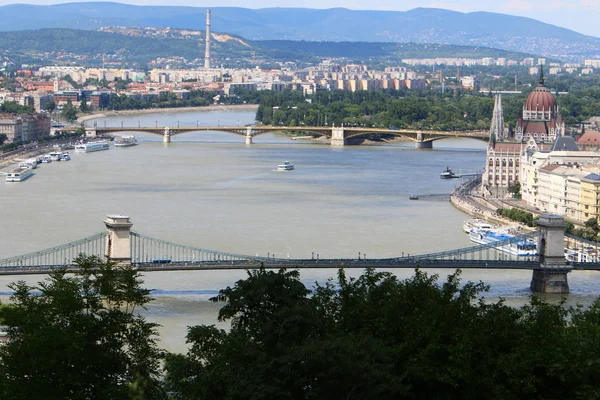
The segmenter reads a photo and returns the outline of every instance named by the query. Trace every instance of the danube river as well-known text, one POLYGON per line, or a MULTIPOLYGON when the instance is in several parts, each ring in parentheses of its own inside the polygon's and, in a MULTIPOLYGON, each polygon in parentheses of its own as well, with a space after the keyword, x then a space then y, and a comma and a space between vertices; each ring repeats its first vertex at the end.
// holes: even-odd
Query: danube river
MULTIPOLYGON (((345 257, 387 257, 446 250, 470 245, 467 235, 462 232, 462 223, 468 216, 457 210, 445 199, 409 201, 412 194, 448 194, 460 179, 440 180, 440 173, 448 166, 456 172, 472 173, 482 169, 485 156, 485 143, 469 140, 450 139, 434 142, 434 150, 416 150, 410 141, 334 148, 324 143, 290 139, 283 136, 265 135, 255 137, 253 145, 245 145, 242 137, 226 133, 200 132, 174 136, 171 144, 165 145, 159 136, 136 133, 139 145, 86 154, 72 153, 72 161, 40 165, 32 178, 21 184, 0 184, 0 191, 4 212, 1 224, 0 258, 43 249, 95 234, 105 229, 102 222, 107 213, 130 215, 134 231, 148 236, 188 245, 245 254, 305 258, 315 254, 322 258, 345 257), (287 159, 297 167, 293 172, 276 172, 276 166, 287 159)), ((145 313, 150 319, 159 323, 163 346, 169 350, 185 351, 186 326, 200 324, 228 325, 215 321, 219 306, 206 301, 221 289, 246 276, 246 271, 151 272, 144 276, 146 286, 154 289, 154 299, 145 313)), ((118 116, 97 120, 98 126, 129 126, 245 125, 253 122, 254 111, 233 110, 118 116)), ((465 280, 483 280, 491 285, 490 298, 504 297, 515 304, 521 304, 529 295, 530 272, 475 270, 462 273, 465 280)), ((593 272, 577 272, 569 275, 572 292, 568 302, 589 304, 600 291, 600 275, 593 272)), ((335 276, 335 270, 306 270, 300 274, 308 285, 335 276)), ((7 284, 22 277, 0 277, 0 291, 4 299, 9 293, 7 284)), ((30 283, 42 280, 42 276, 24 277, 30 283)), ((397 271, 400 277, 410 276, 413 271, 397 271)))

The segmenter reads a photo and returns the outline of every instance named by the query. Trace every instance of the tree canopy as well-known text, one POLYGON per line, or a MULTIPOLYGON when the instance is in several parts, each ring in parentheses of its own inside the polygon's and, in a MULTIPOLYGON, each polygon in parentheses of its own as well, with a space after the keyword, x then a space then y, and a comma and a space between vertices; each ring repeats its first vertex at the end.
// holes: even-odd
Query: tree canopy
POLYGON ((147 322, 135 311, 150 301, 149 290, 142 288, 138 274, 129 267, 120 267, 92 256, 81 256, 74 261, 79 269, 73 276, 63 269, 52 272, 47 280, 31 287, 21 280, 9 286, 15 292, 11 297, 12 306, 0 308, 0 315, 10 340, 0 348, 0 399, 118 399, 133 398, 154 399, 165 398, 158 382, 161 354, 156 345, 156 324, 147 322))
POLYGON ((166 361, 166 383, 177 399, 504 399, 587 399, 600 397, 600 303, 596 302, 587 310, 566 307, 564 303, 550 304, 536 297, 520 309, 510 307, 502 301, 488 302, 481 296, 488 288, 482 283, 461 283, 459 271, 441 283, 437 277, 417 270, 414 277, 400 282, 392 273, 368 270, 358 278, 348 278, 341 269, 337 281, 329 281, 311 291, 301 282, 297 271, 261 271, 249 272, 249 277, 221 291, 213 301, 225 302, 218 319, 231 321, 231 330, 227 331, 204 325, 189 328, 187 338, 190 348, 187 354, 169 355, 166 361))

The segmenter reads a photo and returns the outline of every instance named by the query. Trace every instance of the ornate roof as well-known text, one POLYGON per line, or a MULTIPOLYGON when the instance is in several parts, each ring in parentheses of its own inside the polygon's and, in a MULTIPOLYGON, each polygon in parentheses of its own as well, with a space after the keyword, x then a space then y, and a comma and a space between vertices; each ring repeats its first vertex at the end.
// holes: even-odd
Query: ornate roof
POLYGON ((537 86, 529 95, 525 103, 525 109, 529 111, 543 111, 553 110, 557 108, 556 100, 554 96, 549 89, 544 86, 543 68, 540 65, 540 78, 537 86))

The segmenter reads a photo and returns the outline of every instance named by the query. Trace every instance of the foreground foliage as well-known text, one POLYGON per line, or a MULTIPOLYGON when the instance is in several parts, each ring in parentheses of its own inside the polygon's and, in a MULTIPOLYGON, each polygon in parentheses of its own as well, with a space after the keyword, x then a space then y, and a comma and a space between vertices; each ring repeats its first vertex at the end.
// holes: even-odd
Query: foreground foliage
POLYGON ((80 267, 76 274, 68 274, 63 270, 54 271, 47 280, 32 287, 21 281, 9 286, 15 293, 11 296, 12 306, 0 308, 0 314, 10 339, 6 345, 0 347, 0 399, 124 399, 128 398, 149 399, 164 398, 158 384, 159 364, 161 354, 156 345, 156 324, 146 322, 135 310, 150 301, 149 291, 141 287, 139 276, 132 268, 115 266, 92 256, 81 256, 74 262, 80 267))
POLYGON ((191 347, 187 355, 169 355, 166 362, 167 374, 166 381, 178 399, 538 399, 587 399, 600 398, 600 303, 596 302, 588 309, 566 308, 564 303, 551 305, 535 297, 521 309, 509 307, 502 301, 495 303, 485 302, 480 295, 488 289, 481 283, 460 283, 459 271, 442 283, 434 276, 417 271, 414 277, 400 282, 392 273, 368 270, 359 278, 349 278, 340 270, 336 283, 331 281, 311 291, 300 281, 298 271, 259 271, 249 272, 249 277, 223 290, 212 300, 226 302, 219 315, 221 321, 230 320, 232 325, 229 332, 210 326, 189 327, 187 339, 191 347))

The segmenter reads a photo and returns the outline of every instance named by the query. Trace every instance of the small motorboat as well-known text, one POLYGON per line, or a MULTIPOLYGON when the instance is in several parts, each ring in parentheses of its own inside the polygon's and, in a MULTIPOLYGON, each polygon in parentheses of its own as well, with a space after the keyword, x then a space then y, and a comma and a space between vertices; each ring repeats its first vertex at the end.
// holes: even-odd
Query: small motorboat
POLYGON ((289 162, 290 161, 284 161, 284 163, 277 166, 277 171, 287 171, 294 170, 294 165, 289 162))

